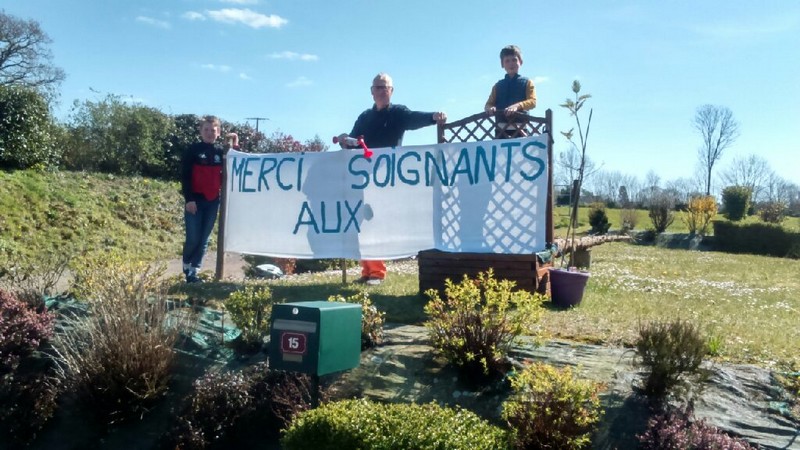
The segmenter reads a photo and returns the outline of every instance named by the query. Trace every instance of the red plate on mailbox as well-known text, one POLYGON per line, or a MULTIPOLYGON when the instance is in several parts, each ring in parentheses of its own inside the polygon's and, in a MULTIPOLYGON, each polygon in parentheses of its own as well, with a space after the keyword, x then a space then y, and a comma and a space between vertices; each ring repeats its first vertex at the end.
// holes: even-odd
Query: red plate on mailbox
POLYGON ((299 354, 304 355, 307 350, 307 336, 305 333, 293 332, 287 332, 281 332, 281 352, 289 354, 299 354))

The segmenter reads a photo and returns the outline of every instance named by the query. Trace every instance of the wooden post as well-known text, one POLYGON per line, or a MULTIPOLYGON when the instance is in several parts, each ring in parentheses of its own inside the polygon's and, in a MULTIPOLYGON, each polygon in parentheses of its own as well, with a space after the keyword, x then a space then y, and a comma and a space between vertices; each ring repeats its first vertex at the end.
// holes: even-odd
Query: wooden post
POLYGON ((554 141, 553 136, 553 132, 552 109, 547 109, 545 113, 546 125, 547 131, 549 136, 547 146, 547 154, 549 171, 548 176, 548 185, 546 209, 545 240, 548 244, 554 242, 554 185, 554 172, 553 145, 554 141))
POLYGON ((220 281, 224 274, 224 265, 225 243, 224 237, 227 214, 227 151, 224 151, 222 161, 222 173, 221 182, 220 203, 218 224, 217 245, 217 253, 215 273, 214 281, 220 281))

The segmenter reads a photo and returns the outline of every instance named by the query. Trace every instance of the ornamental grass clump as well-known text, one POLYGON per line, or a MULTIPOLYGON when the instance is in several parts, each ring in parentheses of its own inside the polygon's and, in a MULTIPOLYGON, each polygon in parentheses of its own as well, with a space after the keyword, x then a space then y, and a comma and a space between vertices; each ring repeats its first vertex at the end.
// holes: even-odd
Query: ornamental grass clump
POLYGON ((675 320, 670 322, 654 322, 640 326, 639 333, 635 346, 640 365, 645 368, 645 377, 643 392, 650 398, 656 401, 661 401, 670 393, 677 393, 676 388, 685 387, 688 378, 699 373, 701 364, 708 351, 707 340, 696 326, 685 320, 675 320))
POLYGON ((591 434, 596 427, 603 413, 598 394, 604 385, 591 381, 578 379, 569 367, 558 369, 547 364, 535 363, 510 377, 513 392, 503 405, 502 417, 514 431, 515 448, 520 450, 549 448, 558 449, 581 449, 591 445, 591 434))
POLYGON ((477 274, 475 280, 465 276, 458 285, 446 279, 445 297, 441 298, 438 291, 431 289, 425 293, 432 299, 424 307, 429 319, 425 324, 431 337, 433 347, 441 353, 447 361, 456 366, 467 381, 488 381, 504 374, 508 367, 507 356, 514 340, 524 334, 535 334, 534 327, 542 315, 543 296, 523 291, 512 291, 516 283, 508 280, 496 280, 491 270, 477 274))
POLYGON ((328 301, 351 303, 360 304, 361 306, 362 327, 361 332, 361 351, 374 347, 380 343, 383 337, 383 326, 385 322, 385 313, 378 310, 376 306, 372 303, 366 290, 348 297, 338 295, 329 297, 328 301))
POLYGON ((64 312, 53 342, 57 372, 67 391, 89 407, 101 422, 113 423, 144 414, 166 392, 175 356, 174 345, 188 325, 189 317, 181 318, 170 313, 160 278, 165 268, 147 266, 142 263, 117 260, 111 255, 112 261, 118 261, 120 265, 96 263, 91 270, 85 269, 80 280, 83 284, 79 290, 87 301, 86 309, 64 312))

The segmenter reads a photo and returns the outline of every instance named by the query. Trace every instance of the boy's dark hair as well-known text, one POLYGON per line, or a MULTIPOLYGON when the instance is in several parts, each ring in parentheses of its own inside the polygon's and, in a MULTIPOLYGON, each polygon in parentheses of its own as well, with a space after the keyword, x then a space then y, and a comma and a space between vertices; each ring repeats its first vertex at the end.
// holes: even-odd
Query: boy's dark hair
POLYGON ((508 45, 501 50, 500 55, 500 59, 502 63, 503 58, 507 56, 516 56, 522 63, 522 55, 521 51, 519 47, 515 45, 508 45))
POLYGON ((206 115, 200 118, 199 124, 202 128, 203 123, 210 123, 215 126, 221 126, 221 122, 219 118, 213 115, 206 115))

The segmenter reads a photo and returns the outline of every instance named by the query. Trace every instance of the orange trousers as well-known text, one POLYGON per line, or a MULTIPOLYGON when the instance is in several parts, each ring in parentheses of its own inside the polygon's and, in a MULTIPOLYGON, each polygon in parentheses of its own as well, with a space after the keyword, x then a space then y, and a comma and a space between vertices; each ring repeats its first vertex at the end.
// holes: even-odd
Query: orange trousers
POLYGON ((362 277, 384 279, 386 274, 386 266, 382 260, 361 260, 362 272, 362 277))

